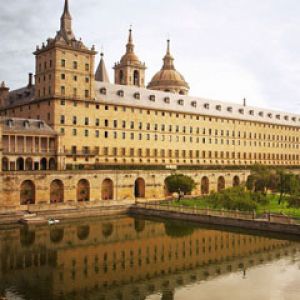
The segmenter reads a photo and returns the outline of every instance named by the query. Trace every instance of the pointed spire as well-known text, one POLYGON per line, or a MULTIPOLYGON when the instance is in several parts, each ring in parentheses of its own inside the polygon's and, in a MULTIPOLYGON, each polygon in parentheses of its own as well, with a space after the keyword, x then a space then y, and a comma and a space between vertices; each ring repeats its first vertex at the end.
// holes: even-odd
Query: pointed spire
POLYGON ((165 57, 163 59, 164 63, 162 69, 167 70, 175 70, 174 63, 174 59, 171 54, 170 51, 170 41, 168 38, 167 43, 167 49, 165 57))
POLYGON ((132 26, 130 26, 129 33, 128 42, 126 46, 127 52, 128 53, 133 53, 134 51, 133 37, 132 34, 132 26))
POLYGON ((100 62, 98 66, 97 70, 95 74, 95 80, 97 81, 109 83, 109 78, 105 64, 104 59, 104 55, 102 51, 100 55, 101 57, 100 62))
POLYGON ((61 21, 60 32, 66 41, 68 41, 74 39, 75 39, 75 37, 72 31, 72 18, 69 9, 69 4, 68 0, 65 0, 64 10, 62 15, 61 17, 61 21))

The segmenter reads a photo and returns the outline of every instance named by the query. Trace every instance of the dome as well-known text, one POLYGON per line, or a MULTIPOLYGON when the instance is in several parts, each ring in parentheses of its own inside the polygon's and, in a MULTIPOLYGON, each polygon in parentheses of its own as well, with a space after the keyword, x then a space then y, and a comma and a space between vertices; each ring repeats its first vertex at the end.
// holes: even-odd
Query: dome
POLYGON ((163 66, 161 70, 155 74, 148 86, 149 89, 165 91, 170 92, 183 94, 187 94, 189 90, 189 86, 182 75, 175 69, 174 64, 174 59, 170 53, 170 42, 168 39, 167 53, 164 58, 164 62, 163 66))

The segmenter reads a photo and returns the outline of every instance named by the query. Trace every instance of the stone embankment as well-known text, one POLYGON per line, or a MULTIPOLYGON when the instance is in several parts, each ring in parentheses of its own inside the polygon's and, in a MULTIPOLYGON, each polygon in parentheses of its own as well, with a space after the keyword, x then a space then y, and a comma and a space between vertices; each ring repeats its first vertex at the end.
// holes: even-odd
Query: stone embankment
POLYGON ((284 215, 276 215, 268 214, 262 218, 258 218, 254 212, 228 211, 222 210, 200 209, 180 206, 180 207, 167 205, 153 204, 142 203, 144 204, 138 204, 133 207, 131 207, 130 212, 140 215, 161 217, 187 221, 191 221, 203 224, 216 225, 263 231, 291 234, 300 236, 300 224, 296 223, 296 221, 284 215))

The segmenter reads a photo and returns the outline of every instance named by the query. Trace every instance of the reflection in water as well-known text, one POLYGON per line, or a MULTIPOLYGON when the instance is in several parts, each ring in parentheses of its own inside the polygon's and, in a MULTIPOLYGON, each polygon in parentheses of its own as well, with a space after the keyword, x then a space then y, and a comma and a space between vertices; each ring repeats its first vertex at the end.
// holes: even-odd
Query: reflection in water
MULTIPOLYGON (((268 279, 267 268, 277 263, 284 257, 287 265, 292 263, 300 265, 299 244, 295 242, 256 235, 210 229, 178 222, 125 217, 109 219, 84 221, 81 225, 77 223, 61 224, 55 227, 41 226, 30 228, 4 229, 0 231, 0 295, 6 295, 8 299, 45 300, 64 299, 68 300, 95 299, 111 300, 116 299, 126 300, 153 299, 200 299, 198 287, 206 288, 206 299, 227 299, 214 296, 227 279, 236 276, 231 284, 238 288, 243 282, 249 283, 255 268, 261 268, 259 272, 268 279), (17 294, 19 298, 9 297, 17 294), (222 282, 217 290, 218 281, 222 282), (191 285, 194 290, 191 295, 191 289, 191 285)), ((249 292, 251 296, 251 287, 249 286, 249 292)), ((230 299, 239 299, 237 296, 230 299)))

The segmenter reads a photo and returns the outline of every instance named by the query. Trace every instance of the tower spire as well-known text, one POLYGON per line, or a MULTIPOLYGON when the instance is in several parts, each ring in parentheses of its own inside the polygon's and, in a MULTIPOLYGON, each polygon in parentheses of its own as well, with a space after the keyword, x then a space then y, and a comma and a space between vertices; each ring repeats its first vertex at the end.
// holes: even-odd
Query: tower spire
POLYGON ((170 39, 168 39, 167 42, 167 49, 165 57, 163 59, 164 63, 162 69, 167 70, 175 70, 174 63, 174 58, 172 56, 170 52, 170 39))
POLYGON ((100 62, 96 71, 95 76, 95 80, 97 81, 109 83, 109 78, 105 64, 104 59, 104 54, 102 51, 100 54, 101 57, 100 62))
POLYGON ((128 40, 128 42, 126 46, 127 50, 127 53, 133 53, 134 51, 133 37, 132 32, 132 26, 130 25, 128 40))
POLYGON ((72 18, 69 9, 69 1, 67 0, 65 0, 64 9, 63 13, 61 17, 61 22, 60 31, 63 36, 65 39, 66 40, 70 40, 75 39, 75 37, 72 31, 72 18))

